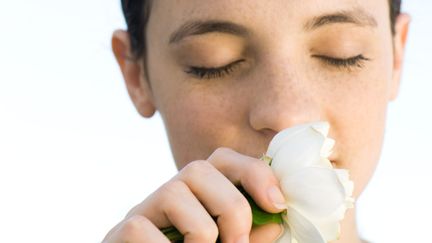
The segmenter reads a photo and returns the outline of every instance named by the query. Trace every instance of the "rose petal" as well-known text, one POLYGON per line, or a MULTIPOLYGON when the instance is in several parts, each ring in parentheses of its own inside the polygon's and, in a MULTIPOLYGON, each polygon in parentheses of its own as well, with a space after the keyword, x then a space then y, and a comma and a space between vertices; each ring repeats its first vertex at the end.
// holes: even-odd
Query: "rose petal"
POLYGON ((294 239, 299 243, 324 243, 326 242, 317 228, 305 217, 299 212, 295 209, 288 206, 287 213, 284 217, 286 221, 290 228, 291 233, 294 239))
POLYGON ((327 122, 313 122, 315 123, 310 123, 311 127, 322 134, 325 137, 327 137, 330 129, 330 124, 327 122))
POLYGON ((335 169, 335 170, 340 181, 343 185, 345 190, 346 195, 350 195, 349 196, 353 194, 354 186, 353 182, 349 179, 349 174, 348 170, 342 169, 335 169))
POLYGON ((290 229, 288 224, 286 223, 283 224, 284 229, 282 235, 274 242, 277 243, 291 243, 292 239, 292 237, 290 229))
POLYGON ((325 158, 321 158, 320 160, 319 167, 330 168, 328 169, 333 169, 333 165, 331 163, 329 159, 325 158))
POLYGON ((313 221, 314 225, 316 225, 323 237, 327 242, 330 241, 334 241, 339 239, 341 233, 339 220, 333 221, 327 219, 321 222, 317 221, 313 221))
POLYGON ((284 145, 277 150, 274 154, 266 154, 272 158, 272 167, 275 173, 278 178, 284 177, 304 167, 311 166, 323 166, 327 167, 331 164, 322 164, 321 149, 326 138, 314 130, 310 128, 298 132, 285 141, 284 145))
POLYGON ((320 152, 321 157, 326 158, 327 158, 332 154, 332 150, 335 144, 335 140, 334 140, 330 138, 326 138, 320 152))
POLYGON ((298 133, 301 132, 306 129, 313 129, 324 137, 326 137, 329 129, 329 124, 326 122, 312 122, 314 123, 309 123, 285 129, 274 136, 268 148, 268 150, 266 154, 271 157, 273 157, 280 148, 281 146, 285 146, 286 139, 287 140, 292 140, 292 136, 294 136, 298 133), (327 134, 326 132, 327 129, 327 134))
POLYGON ((346 197, 345 190, 334 170, 332 169, 317 167, 306 167, 297 171, 297 172, 284 177, 280 181, 281 188, 287 199, 287 204, 297 209, 308 218, 317 218, 326 217, 331 214, 342 205, 345 205, 345 201, 346 197))

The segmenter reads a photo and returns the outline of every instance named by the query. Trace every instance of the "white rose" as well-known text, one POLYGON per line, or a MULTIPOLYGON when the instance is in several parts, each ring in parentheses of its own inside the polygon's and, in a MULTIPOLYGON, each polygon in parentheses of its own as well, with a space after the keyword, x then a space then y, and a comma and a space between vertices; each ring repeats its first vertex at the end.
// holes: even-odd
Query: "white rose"
POLYGON ((287 201, 287 209, 283 216, 285 232, 278 242, 309 243, 324 243, 338 239, 340 235, 340 223, 347 209, 353 207, 354 199, 352 198, 353 182, 349 180, 349 175, 347 170, 333 168, 328 158, 334 145, 334 140, 327 138, 329 130, 329 124, 325 122, 315 122, 286 129, 277 134, 270 143, 268 150, 264 159, 271 162, 271 166, 280 182, 281 187, 287 201))

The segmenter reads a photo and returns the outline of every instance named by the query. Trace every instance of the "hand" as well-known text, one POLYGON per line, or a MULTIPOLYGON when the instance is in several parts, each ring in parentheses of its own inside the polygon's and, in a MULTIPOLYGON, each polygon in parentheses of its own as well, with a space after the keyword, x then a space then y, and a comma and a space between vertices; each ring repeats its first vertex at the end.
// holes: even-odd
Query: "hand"
POLYGON ((252 218, 251 209, 247 200, 235 186, 242 186, 261 208, 271 213, 278 213, 285 209, 284 200, 278 182, 269 166, 261 160, 243 155, 227 148, 219 148, 206 160, 191 162, 186 166, 174 177, 129 212, 125 219, 112 229, 104 239, 103 243, 121 243, 170 242, 159 229, 174 226, 183 234, 185 243, 200 243, 215 242, 219 236, 222 242, 242 243, 247 242, 274 242, 281 233, 283 227, 273 224, 252 228, 252 218))

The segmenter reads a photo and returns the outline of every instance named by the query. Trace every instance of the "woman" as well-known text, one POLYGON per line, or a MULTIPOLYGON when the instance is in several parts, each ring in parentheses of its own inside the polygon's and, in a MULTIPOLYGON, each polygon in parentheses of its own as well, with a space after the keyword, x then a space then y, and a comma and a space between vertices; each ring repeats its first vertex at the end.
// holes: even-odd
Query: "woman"
MULTIPOLYGON (((283 211, 285 201, 277 181, 269 167, 259 159, 276 133, 282 129, 306 122, 325 120, 331 124, 330 136, 337 142, 330 160, 336 167, 348 169, 355 184, 354 196, 358 197, 366 186, 378 162, 382 144, 387 106, 397 96, 407 34, 410 20, 407 15, 399 13, 401 1, 375 0, 356 1, 352 0, 307 1, 285 0, 264 1, 260 0, 176 1, 127 0, 122 3, 129 31, 117 30, 113 35, 112 42, 113 50, 124 77, 131 98, 141 116, 150 117, 158 110, 164 121, 173 154, 179 173, 129 212, 126 218, 111 230, 103 242, 169 242, 159 229, 173 225, 184 234, 185 242, 215 242, 218 236, 224 242, 274 242, 282 232, 281 226, 274 224, 251 228, 251 215, 249 203, 235 185, 241 185, 264 210, 274 213, 283 211)), ((361 242, 355 223, 355 210, 350 210, 342 223, 342 234, 339 243, 361 242)))

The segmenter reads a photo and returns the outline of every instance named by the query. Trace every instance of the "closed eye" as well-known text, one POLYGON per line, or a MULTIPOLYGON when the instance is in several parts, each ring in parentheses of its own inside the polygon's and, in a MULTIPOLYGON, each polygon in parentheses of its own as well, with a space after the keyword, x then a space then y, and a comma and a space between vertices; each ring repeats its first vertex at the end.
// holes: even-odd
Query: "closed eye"
POLYGON ((322 55, 312 55, 312 57, 320 59, 320 60, 329 65, 340 68, 344 68, 350 70, 352 69, 350 68, 363 68, 365 63, 365 62, 370 61, 370 59, 365 57, 361 54, 356 56, 348 58, 338 58, 322 55))
POLYGON ((240 63, 245 61, 246 60, 242 59, 221 67, 189 67, 189 69, 185 71, 185 72, 194 76, 199 79, 211 79, 222 78, 232 73, 234 70, 240 63))

